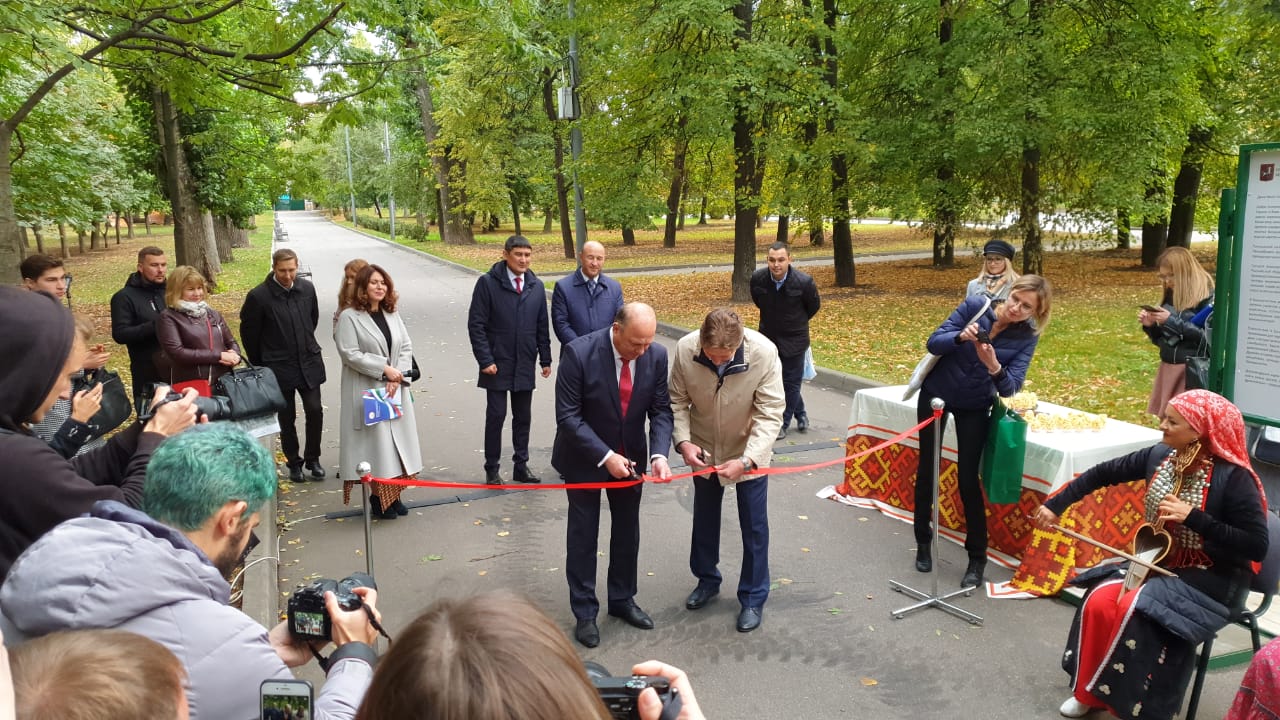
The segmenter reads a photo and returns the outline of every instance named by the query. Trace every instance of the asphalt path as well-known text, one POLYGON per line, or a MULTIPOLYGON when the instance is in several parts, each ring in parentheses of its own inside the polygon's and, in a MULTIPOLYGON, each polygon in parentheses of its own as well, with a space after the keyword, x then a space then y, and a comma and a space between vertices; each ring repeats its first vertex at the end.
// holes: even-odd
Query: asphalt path
MULTIPOLYGON (((770 479, 771 573, 774 584, 760 630, 743 635, 733 629, 738 607, 734 594, 742 553, 732 490, 726 494, 720 566, 726 580, 718 601, 699 611, 686 611, 683 601, 696 582, 687 568, 693 491, 688 481, 644 487, 638 604, 654 618, 656 629, 644 632, 601 614, 601 647, 580 653, 621 675, 634 663, 655 657, 688 670, 702 708, 710 718, 1053 718, 1069 690, 1059 660, 1074 609, 1060 600, 993 600, 977 594, 952 601, 985 619, 979 628, 932 608, 895 620, 890 612, 914 601, 888 588, 891 578, 928 591, 931 577, 914 571, 914 542, 909 524, 815 497, 816 491, 841 479, 840 465, 770 479)), ((330 473, 326 482, 294 484, 279 496, 281 516, 287 523, 280 540, 280 604, 296 584, 316 577, 340 578, 366 565, 363 523, 344 506, 336 473, 340 368, 328 326, 345 262, 358 256, 384 266, 393 277, 423 377, 412 389, 425 465, 421 478, 482 484, 484 399, 466 334, 466 315, 476 273, 335 225, 312 213, 280 213, 292 247, 319 290, 321 317, 320 338, 330 379, 322 391, 327 410, 323 461, 330 473)), ((407 517, 373 523, 373 557, 384 623, 392 636, 435 599, 506 587, 529 595, 570 635, 574 624, 563 570, 566 505, 562 491, 527 489, 493 491, 480 486, 459 490, 409 488, 404 497, 412 509, 407 517)), ((841 457, 849 411, 849 393, 809 385, 804 394, 813 428, 777 444, 774 465, 797 466, 841 457)), ((530 467, 547 482, 557 479, 549 459, 555 429, 553 375, 534 392, 530 467)), ((1223 716, 1243 673, 1243 667, 1210 672, 1199 714, 1203 719, 1223 716)), ((963 548, 945 542, 934 566, 943 592, 957 587, 966 562, 963 548)), ((603 593, 608 521, 602 521, 599 590, 603 593)), ((508 424, 502 474, 511 478, 508 424)), ((313 664, 300 673, 319 685, 323 678, 313 664)), ((989 565, 989 579, 1007 580, 1009 572, 989 565)))

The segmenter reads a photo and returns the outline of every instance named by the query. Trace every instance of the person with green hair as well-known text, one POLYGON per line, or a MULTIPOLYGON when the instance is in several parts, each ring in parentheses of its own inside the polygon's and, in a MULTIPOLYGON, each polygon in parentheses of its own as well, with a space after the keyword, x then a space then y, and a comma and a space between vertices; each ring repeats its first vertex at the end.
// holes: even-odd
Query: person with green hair
MULTIPOLYGON (((6 640, 19 640, 64 630, 111 627, 134 632, 161 643, 183 660, 189 680, 188 697, 192 718, 245 718, 258 716, 258 685, 265 679, 292 679, 291 668, 307 663, 313 656, 306 644, 293 639, 284 622, 269 631, 229 604, 229 577, 244 557, 252 529, 259 524, 262 507, 275 490, 275 465, 270 453, 246 433, 229 423, 208 423, 163 441, 150 458, 140 511, 114 501, 98 502, 87 516, 65 522, 36 542, 16 561, 0 592, 6 640)), ((377 633, 369 618, 378 618, 375 589, 357 588, 366 608, 343 611, 331 592, 324 596, 336 649, 329 658, 328 679, 316 703, 316 718, 352 718, 371 680, 377 633)))

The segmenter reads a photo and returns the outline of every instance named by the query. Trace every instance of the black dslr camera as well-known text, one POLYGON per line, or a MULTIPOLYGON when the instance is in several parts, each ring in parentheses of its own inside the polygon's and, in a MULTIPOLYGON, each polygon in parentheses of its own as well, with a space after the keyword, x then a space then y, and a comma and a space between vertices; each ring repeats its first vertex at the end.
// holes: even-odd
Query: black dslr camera
POLYGON ((979 330, 976 334, 976 340, 980 343, 987 344, 991 344, 991 338, 988 331, 984 330, 979 330))
MULTIPOLYGON (((202 417, 207 417, 210 422, 232 419, 232 412, 228 398, 219 396, 211 397, 196 397, 195 402, 197 423, 202 417)), ((143 395, 138 398, 137 416, 140 422, 145 423, 154 416, 156 409, 165 404, 179 400, 183 397, 183 393, 170 391, 159 401, 151 406, 151 395, 143 395)))
POLYGON ((639 720, 637 700, 641 692, 648 687, 654 687, 665 709, 673 702, 678 702, 677 691, 671 688, 667 678, 656 676, 645 676, 613 677, 603 666, 593 662, 585 662, 585 666, 588 674, 610 714, 614 720, 639 720))
POLYGON ((363 601, 353 590, 360 587, 376 589, 376 584, 373 578, 366 573, 356 572, 343 580, 319 579, 297 588, 289 598, 287 610, 287 621, 289 630, 294 637, 305 640, 322 640, 327 641, 332 639, 332 620, 327 611, 324 600, 324 592, 333 591, 339 607, 348 612, 363 607, 363 601))

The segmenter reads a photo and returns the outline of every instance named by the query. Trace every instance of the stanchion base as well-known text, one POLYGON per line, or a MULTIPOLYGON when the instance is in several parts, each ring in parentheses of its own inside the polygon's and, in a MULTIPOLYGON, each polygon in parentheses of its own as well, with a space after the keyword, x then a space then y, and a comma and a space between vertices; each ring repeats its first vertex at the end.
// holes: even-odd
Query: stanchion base
POLYGON ((984 621, 981 617, 945 601, 955 596, 960 595, 970 596, 975 588, 971 587, 964 588, 939 596, 932 595, 915 589, 895 580, 890 580, 890 589, 913 597, 922 601, 917 603, 891 612, 893 619, 901 619, 911 613, 924 608, 934 607, 966 621, 975 626, 982 626, 984 621))

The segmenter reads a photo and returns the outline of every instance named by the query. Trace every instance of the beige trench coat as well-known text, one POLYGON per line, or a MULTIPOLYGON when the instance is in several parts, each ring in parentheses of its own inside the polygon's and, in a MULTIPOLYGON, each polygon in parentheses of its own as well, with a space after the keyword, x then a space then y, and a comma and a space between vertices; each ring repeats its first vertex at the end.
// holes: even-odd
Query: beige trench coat
POLYGON ((389 364, 407 374, 412 367, 412 344, 406 326, 397 312, 384 314, 392 336, 392 348, 387 348, 384 335, 367 312, 350 308, 341 312, 334 330, 334 337, 342 367, 341 379, 340 440, 340 473, 344 480, 357 478, 356 467, 361 461, 369 461, 374 477, 388 478, 419 473, 423 466, 411 388, 402 385, 399 392, 404 393, 401 418, 368 426, 364 424, 362 395, 365 390, 385 386, 386 381, 382 379, 384 367, 389 364))

